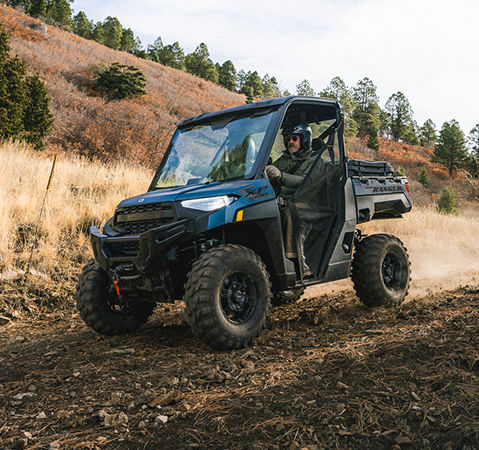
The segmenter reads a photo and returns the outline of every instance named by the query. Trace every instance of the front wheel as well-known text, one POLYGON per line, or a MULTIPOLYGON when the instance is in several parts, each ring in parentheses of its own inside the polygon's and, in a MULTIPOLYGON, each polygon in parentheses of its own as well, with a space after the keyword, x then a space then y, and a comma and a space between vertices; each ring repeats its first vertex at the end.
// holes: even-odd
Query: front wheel
POLYGON ((153 311, 155 304, 151 302, 144 301, 124 302, 118 297, 115 287, 105 271, 93 258, 84 268, 78 283, 76 297, 77 307, 85 323, 99 333, 106 335, 114 335, 123 334, 135 331, 146 321, 153 311))
POLYGON ((264 327, 270 305, 271 292, 269 276, 264 264, 258 255, 246 247, 231 244, 213 248, 201 255, 193 264, 185 285, 185 298, 187 320, 195 333, 204 342, 213 348, 222 349, 235 349, 249 345, 260 333, 264 327))
POLYGON ((402 303, 408 292, 410 281, 410 264, 407 251, 402 242, 393 235, 385 234, 376 234, 365 238, 356 244, 354 257, 352 265, 352 278, 355 290, 361 302, 368 306, 381 306, 392 307, 402 303))

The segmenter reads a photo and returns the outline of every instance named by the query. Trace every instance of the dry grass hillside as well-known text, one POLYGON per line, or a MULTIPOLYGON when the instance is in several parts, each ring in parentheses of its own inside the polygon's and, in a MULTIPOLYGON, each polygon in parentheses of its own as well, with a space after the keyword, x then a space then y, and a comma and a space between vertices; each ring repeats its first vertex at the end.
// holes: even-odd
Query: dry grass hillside
MULTIPOLYGON (((34 247, 32 266, 33 273, 48 278, 68 279, 76 277, 80 268, 90 256, 90 250, 88 230, 91 224, 101 225, 111 216, 117 203, 124 198, 146 191, 153 174, 148 170, 139 166, 133 168, 130 163, 121 162, 113 163, 92 163, 83 158, 63 155, 57 158, 52 180, 47 196, 44 211, 39 228, 39 238, 34 247)), ((0 148, 0 195, 3 200, 0 215, 0 226, 3 231, 0 235, 0 279, 14 278, 22 274, 29 257, 34 240, 35 231, 53 161, 53 159, 16 144, 3 144, 0 148)))
POLYGON ((55 123, 50 143, 60 146, 74 154, 97 156, 103 159, 116 159, 120 158, 155 166, 168 142, 175 125, 182 119, 202 113, 244 104, 244 97, 184 72, 141 59, 124 52, 119 52, 51 26, 43 27, 39 21, 8 7, 0 6, 0 23, 11 36, 10 44, 12 53, 27 61, 31 72, 38 71, 48 86, 55 123), (102 63, 108 65, 114 62, 136 66, 145 74, 147 81, 147 95, 137 99, 107 102, 91 89, 92 76, 91 66, 102 63))

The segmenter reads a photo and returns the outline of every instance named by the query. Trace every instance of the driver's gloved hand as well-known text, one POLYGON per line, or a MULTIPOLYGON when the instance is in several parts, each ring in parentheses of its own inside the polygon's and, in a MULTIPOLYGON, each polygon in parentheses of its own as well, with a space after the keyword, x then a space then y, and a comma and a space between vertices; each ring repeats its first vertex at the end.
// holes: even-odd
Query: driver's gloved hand
POLYGON ((281 179, 282 175, 282 172, 276 167, 272 165, 267 165, 266 168, 266 173, 268 177, 269 180, 281 179))

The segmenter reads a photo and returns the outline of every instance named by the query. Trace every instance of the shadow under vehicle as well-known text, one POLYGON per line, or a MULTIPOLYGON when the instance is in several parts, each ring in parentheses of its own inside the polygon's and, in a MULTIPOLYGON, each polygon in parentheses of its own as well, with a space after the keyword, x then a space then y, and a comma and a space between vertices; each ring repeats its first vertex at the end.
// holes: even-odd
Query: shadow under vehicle
POLYGON ((375 219, 400 216, 412 208, 408 181, 404 176, 396 176, 389 163, 352 160, 346 156, 343 138, 343 117, 338 102, 328 99, 294 96, 260 101, 252 104, 198 116, 180 122, 146 194, 123 200, 101 232, 92 226, 91 235, 94 257, 84 269, 79 281, 76 299, 81 316, 87 324, 100 333, 111 335, 134 331, 148 318, 157 302, 185 301, 187 321, 199 338, 214 348, 231 349, 249 345, 263 330, 270 305, 298 299, 307 286, 352 277, 356 291, 361 301, 369 306, 383 305, 392 306, 401 303, 407 294, 410 277, 410 266, 407 252, 400 240, 391 235, 377 234, 365 237, 356 229, 357 224, 375 219), (296 222, 295 240, 305 250, 294 261, 285 257, 277 187, 265 175, 265 166, 279 156, 284 148, 282 129, 299 122, 307 122, 313 132, 312 155, 315 161, 290 203, 296 222))

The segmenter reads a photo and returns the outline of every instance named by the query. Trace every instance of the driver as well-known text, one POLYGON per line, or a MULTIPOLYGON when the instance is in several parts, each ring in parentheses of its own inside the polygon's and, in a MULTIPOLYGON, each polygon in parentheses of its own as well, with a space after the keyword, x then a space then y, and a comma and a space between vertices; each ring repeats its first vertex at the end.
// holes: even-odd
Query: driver
POLYGON ((297 259, 299 253, 295 243, 294 234, 293 214, 290 206, 289 206, 297 189, 314 163, 315 159, 311 158, 312 150, 312 131, 307 123, 302 122, 292 127, 285 127, 282 131, 285 148, 282 154, 273 164, 266 167, 266 173, 270 181, 280 186, 279 197, 278 201, 281 215, 285 246, 285 256, 289 259, 297 259))

